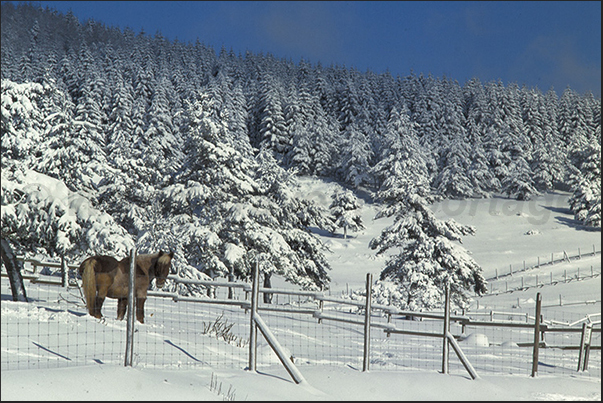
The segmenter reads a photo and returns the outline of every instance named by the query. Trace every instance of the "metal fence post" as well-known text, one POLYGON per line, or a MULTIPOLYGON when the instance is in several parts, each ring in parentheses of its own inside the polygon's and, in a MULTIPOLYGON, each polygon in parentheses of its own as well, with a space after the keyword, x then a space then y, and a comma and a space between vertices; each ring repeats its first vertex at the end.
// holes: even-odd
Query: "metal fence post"
POLYGON ((448 374, 449 364, 449 343, 448 339, 450 320, 450 285, 451 284, 447 283, 445 291, 445 299, 444 318, 443 341, 442 374, 448 374))
POLYGON ((364 344, 363 367, 363 372, 369 371, 370 355, 370 327, 371 319, 372 279, 372 273, 367 273, 366 286, 366 302, 365 311, 364 334, 364 344))
POLYGON ((256 371, 257 365, 257 326, 255 320, 259 290, 259 255, 258 255, 254 272, 252 277, 253 281, 252 283, 251 300, 250 327, 249 359, 249 365, 248 369, 251 371, 256 371))
POLYGON ((137 253, 136 248, 133 248, 131 252, 130 261, 129 286, 128 295, 127 320, 126 341, 126 351, 124 363, 125 366, 132 366, 133 362, 134 327, 135 323, 135 279, 136 257, 137 253))
POLYGON ((541 293, 537 293, 536 304, 535 318, 534 331, 534 342, 533 353, 532 372, 531 376, 534 377, 537 375, 538 367, 539 345, 540 341, 540 332, 541 310, 541 306, 542 298, 541 293))

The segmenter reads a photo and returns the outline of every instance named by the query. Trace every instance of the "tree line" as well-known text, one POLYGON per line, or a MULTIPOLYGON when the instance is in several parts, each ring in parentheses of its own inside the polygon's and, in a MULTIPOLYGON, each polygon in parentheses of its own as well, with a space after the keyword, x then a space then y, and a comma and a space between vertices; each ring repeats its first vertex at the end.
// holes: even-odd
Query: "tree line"
MULTIPOLYGON (((489 197, 500 193, 523 201, 556 188, 572 191, 569 206, 582 224, 600 229, 600 99, 565 88, 560 97, 552 88, 547 91, 496 81, 483 83, 476 77, 462 85, 452 78, 411 73, 403 77, 339 66, 280 59, 270 54, 236 53, 223 47, 218 52, 198 40, 190 43, 108 26, 92 19, 81 23, 75 16, 27 4, 3 3, 2 8, 2 157, 3 179, 26 167, 62 180, 69 189, 85 195, 94 207, 114 219, 113 240, 130 237, 138 244, 156 248, 175 244, 186 257, 181 266, 191 277, 199 274, 246 276, 250 265, 262 254, 267 276, 278 274, 301 286, 322 288, 328 285, 328 266, 318 241, 309 232, 310 226, 332 230, 337 221, 316 205, 290 196, 296 175, 313 175, 337 179, 351 189, 366 188, 386 207, 384 216, 413 211, 420 215, 424 205, 437 198, 489 197)), ((57 224, 66 235, 52 246, 56 251, 77 250, 68 228, 84 223, 67 222, 57 213, 57 224)), ((453 226, 440 230, 454 240, 472 231, 453 226)), ((17 196, 3 189, 3 205, 17 196)))

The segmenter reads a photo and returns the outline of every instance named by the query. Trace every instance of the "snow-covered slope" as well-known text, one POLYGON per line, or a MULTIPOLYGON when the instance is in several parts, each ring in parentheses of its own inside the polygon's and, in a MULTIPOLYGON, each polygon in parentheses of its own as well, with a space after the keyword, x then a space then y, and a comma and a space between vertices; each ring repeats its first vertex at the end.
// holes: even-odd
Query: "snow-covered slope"
MULTIPOLYGON (((270 351, 261 343, 263 364, 258 373, 210 366, 181 369, 160 366, 125 368, 118 364, 94 364, 69 368, 2 371, 2 399, 136 400, 368 400, 600 400, 600 378, 587 378, 568 375, 542 375, 534 380, 525 373, 509 376, 485 373, 476 381, 471 381, 465 373, 457 371, 450 375, 443 375, 431 370, 421 370, 420 357, 413 358, 418 370, 384 371, 377 366, 366 374, 349 366, 330 366, 307 364, 300 367, 307 383, 296 386, 270 351)), ((435 204, 432 209, 441 218, 453 218, 461 223, 476 226, 476 235, 463 238, 463 245, 483 268, 494 293, 473 300, 472 309, 513 309, 519 306, 531 312, 536 292, 542 292, 545 308, 557 312, 567 311, 568 318, 601 311, 600 255, 588 256, 594 246, 600 252, 600 232, 587 231, 575 225, 565 206, 567 194, 555 193, 525 203, 501 198, 465 201, 447 201, 435 204), (548 265, 551 253, 561 262, 565 250, 569 256, 577 255, 580 247, 582 259, 548 265), (529 268, 536 265, 540 255, 541 268, 529 268), (523 276, 523 290, 504 291, 521 287, 523 276), (508 275, 509 265, 513 268, 513 276, 508 275), (528 270, 522 272, 524 259, 528 270), (580 267, 580 281, 575 277, 580 267), (557 305, 562 294, 562 306, 557 305)), ((334 234, 318 233, 319 237, 331 249, 327 256, 331 265, 331 294, 335 295, 363 288, 367 272, 378 278, 383 262, 367 245, 388 223, 387 219, 373 220, 378 208, 360 194, 362 208, 361 213, 366 229, 344 240, 343 232, 334 234)), ((67 332, 78 321, 87 321, 95 327, 95 318, 70 316, 61 322, 62 314, 49 312, 43 317, 36 304, 11 303, 6 279, 2 279, 2 335, 9 331, 4 321, 18 317, 33 329, 52 323, 67 332)), ((304 177, 300 182, 299 194, 328 206, 331 193, 339 188, 338 184, 304 177)), ((151 340, 158 330, 167 331, 168 322, 157 327, 147 323, 139 328, 151 340)), ((103 337, 120 337, 120 323, 107 319, 113 333, 103 337)), ((35 342, 36 331, 32 331, 23 343, 35 342)), ((272 286, 292 288, 288 283, 275 281, 272 286)), ((248 324, 241 314, 242 333, 248 324)), ((15 354, 3 345, 2 354, 15 354)), ((245 361, 244 348, 241 357, 232 357, 245 361)))

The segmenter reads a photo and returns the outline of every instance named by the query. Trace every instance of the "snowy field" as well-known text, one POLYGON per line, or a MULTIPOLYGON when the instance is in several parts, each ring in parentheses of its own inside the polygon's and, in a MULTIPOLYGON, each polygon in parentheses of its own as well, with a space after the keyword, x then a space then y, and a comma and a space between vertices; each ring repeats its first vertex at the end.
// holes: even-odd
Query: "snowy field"
MULTIPOLYGON (((136 326, 134 367, 123 368, 125 345, 125 322, 115 321, 116 301, 107 300, 102 310, 106 317, 102 322, 86 315, 76 287, 65 290, 55 286, 26 283, 30 303, 12 303, 7 279, 2 277, 2 400, 50 400, 457 400, 601 400, 600 350, 593 350, 588 373, 576 373, 578 350, 540 349, 539 377, 530 378, 532 349, 519 346, 534 340, 531 329, 465 328, 455 323, 451 330, 481 378, 473 382, 452 352, 450 356, 450 375, 441 375, 441 339, 396 335, 387 336, 378 327, 372 330, 370 372, 362 372, 362 326, 324 320, 321 324, 310 315, 261 310, 260 313, 307 380, 296 386, 261 336, 258 348, 258 373, 246 371, 248 355, 249 316, 242 307, 175 302, 165 298, 149 298, 146 307, 146 324, 136 326)), ((474 299, 469 314, 495 314, 498 321, 534 314, 536 293, 543 295, 543 318, 571 324, 589 315, 600 322, 601 302, 601 233, 576 226, 567 208, 567 194, 555 192, 524 203, 503 198, 435 203, 433 209, 439 218, 450 218, 476 227, 476 236, 465 236, 463 243, 483 269, 491 294, 474 299)), ((331 251, 327 255, 332 266, 330 295, 337 298, 363 288, 367 272, 377 279, 385 258, 377 258, 367 244, 389 224, 388 219, 372 220, 378 210, 368 199, 362 199, 365 230, 344 240, 342 234, 319 234, 331 251)), ((299 193, 328 207, 331 192, 339 185, 308 178, 301 181, 299 193)), ((317 301, 279 294, 273 301, 283 308, 316 310, 317 301)), ((394 319, 397 328, 441 333, 441 320, 410 321, 394 319)), ((326 302, 323 311, 338 317, 363 321, 355 308, 326 302)), ((546 345, 576 345, 575 335, 546 335, 546 345)), ((274 288, 292 288, 289 284, 273 281, 274 288)), ((386 318, 375 313, 373 323, 384 323, 386 318)), ((601 346, 600 332, 593 339, 593 345, 601 346)), ((242 301, 245 295, 239 290, 235 297, 242 301)), ((219 289, 218 297, 225 298, 225 291, 219 289)))

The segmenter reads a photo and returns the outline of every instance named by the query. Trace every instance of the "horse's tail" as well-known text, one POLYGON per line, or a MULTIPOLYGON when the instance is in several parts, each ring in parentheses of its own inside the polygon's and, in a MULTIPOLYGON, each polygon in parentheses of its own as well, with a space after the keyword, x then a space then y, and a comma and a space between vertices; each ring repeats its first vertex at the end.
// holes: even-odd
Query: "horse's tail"
POLYGON ((96 281, 94 267, 96 263, 95 259, 91 258, 84 261, 79 269, 80 274, 82 277, 83 291, 86 302, 87 309, 90 315, 94 316, 95 312, 96 288, 96 281))

